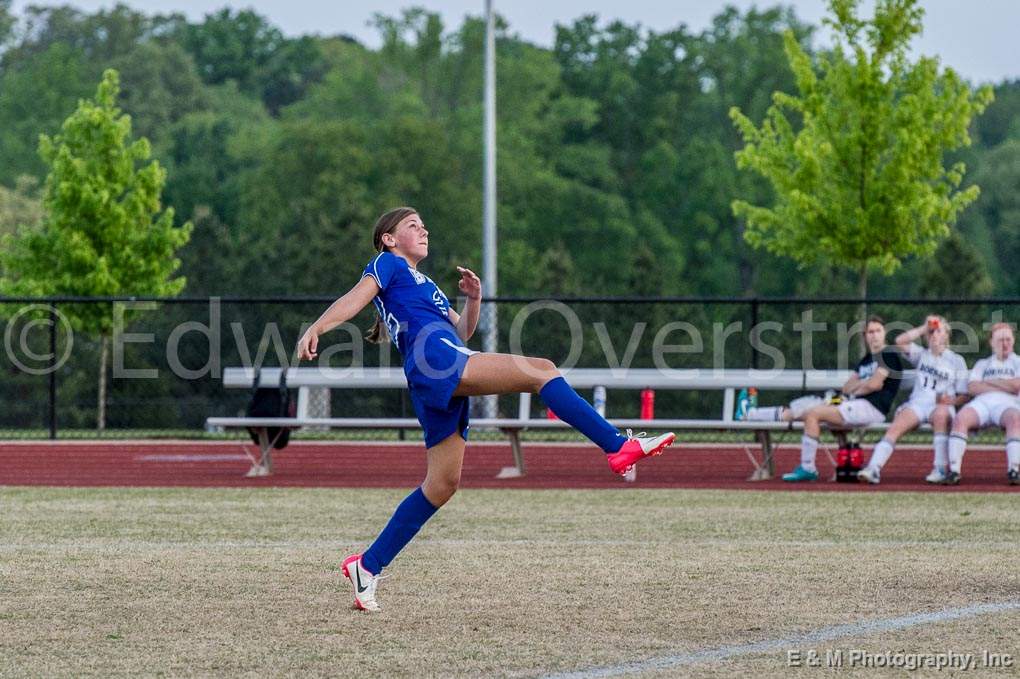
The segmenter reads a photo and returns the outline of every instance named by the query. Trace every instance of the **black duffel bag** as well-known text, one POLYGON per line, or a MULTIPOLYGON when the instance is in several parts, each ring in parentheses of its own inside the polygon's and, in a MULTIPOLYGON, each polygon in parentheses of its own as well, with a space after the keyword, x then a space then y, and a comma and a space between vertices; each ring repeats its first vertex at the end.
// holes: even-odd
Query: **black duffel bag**
MULTIPOLYGON (((248 417, 268 418, 287 417, 294 417, 296 409, 296 404, 287 386, 287 371, 285 367, 282 371, 279 387, 259 387, 261 368, 255 370, 252 395, 246 413, 248 417)), ((268 427, 267 434, 271 447, 279 450, 288 446, 291 428, 283 427, 268 427)), ((248 427, 248 431, 254 443, 259 444, 259 432, 257 428, 248 427)))

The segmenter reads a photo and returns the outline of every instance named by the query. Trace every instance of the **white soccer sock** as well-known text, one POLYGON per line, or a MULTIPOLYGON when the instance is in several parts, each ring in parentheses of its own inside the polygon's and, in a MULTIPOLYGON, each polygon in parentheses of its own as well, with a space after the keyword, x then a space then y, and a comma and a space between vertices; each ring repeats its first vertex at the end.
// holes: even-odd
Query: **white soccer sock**
POLYGON ((1013 438, 1006 441, 1006 450, 1009 469, 1020 469, 1020 439, 1013 438))
POLYGON ((948 467, 949 457, 949 446, 948 435, 944 433, 935 433, 933 437, 934 459, 934 467, 940 470, 944 470, 948 467))
POLYGON ((756 421, 780 421, 783 407, 753 407, 748 409, 745 416, 745 420, 756 421))
POLYGON ((819 444, 818 440, 807 435, 803 435, 802 440, 801 459, 800 466, 804 469, 811 472, 817 472, 816 463, 816 457, 817 449, 819 444))
POLYGON ((884 437, 874 448, 868 467, 880 471, 892 455, 894 448, 894 444, 886 439, 884 437))
POLYGON ((958 474, 961 472, 963 458, 965 453, 968 440, 966 436, 962 436, 953 432, 949 437, 949 470, 958 474))

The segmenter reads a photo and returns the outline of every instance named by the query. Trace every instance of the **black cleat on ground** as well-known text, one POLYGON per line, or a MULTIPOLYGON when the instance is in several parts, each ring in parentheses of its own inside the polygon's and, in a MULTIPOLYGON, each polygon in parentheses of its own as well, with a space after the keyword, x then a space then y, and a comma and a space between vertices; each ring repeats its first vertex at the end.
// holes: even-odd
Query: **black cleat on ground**
POLYGON ((1020 485, 1020 472, 1016 469, 1010 469, 1008 472, 1007 477, 1009 485, 1020 485))
POLYGON ((945 478, 941 483, 941 485, 959 485, 961 480, 961 475, 957 472, 949 471, 945 478))

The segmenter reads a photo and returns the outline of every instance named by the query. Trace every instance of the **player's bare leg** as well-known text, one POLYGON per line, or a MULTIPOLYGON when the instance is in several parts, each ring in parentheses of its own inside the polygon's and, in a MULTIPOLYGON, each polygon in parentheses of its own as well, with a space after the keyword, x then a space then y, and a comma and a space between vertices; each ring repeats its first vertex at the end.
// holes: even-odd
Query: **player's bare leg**
POLYGON ((949 452, 949 432, 953 419, 953 410, 950 406, 942 404, 938 406, 932 414, 931 419, 933 430, 933 466, 931 472, 925 477, 925 481, 931 483, 944 483, 948 477, 949 461, 950 457, 949 452))
POLYGON ((441 507, 451 499, 458 489, 461 477, 466 442, 459 433, 455 433, 427 450, 427 470, 426 477, 422 484, 422 490, 429 502, 437 507, 441 507))
POLYGON ((818 473, 816 463, 816 457, 822 423, 828 425, 832 428, 839 428, 846 425, 837 406, 829 405, 820 405, 809 410, 804 416, 804 431, 801 443, 801 457, 800 464, 792 471, 782 476, 783 480, 787 482, 797 482, 814 481, 818 479, 818 473))
POLYGON ((875 447, 868 465, 857 475, 860 481, 878 485, 880 479, 880 473, 882 468, 891 456, 897 441, 904 434, 917 428, 920 424, 920 420, 912 408, 906 407, 898 412, 883 438, 875 447))
POLYGON ((933 419, 933 426, 937 429, 933 441, 934 447, 933 468, 925 479, 927 483, 940 484, 945 483, 948 478, 955 459, 962 459, 967 443, 969 432, 979 425, 979 415, 973 408, 966 406, 952 418, 951 431, 945 438, 945 452, 943 456, 939 432, 941 428, 941 421, 937 426, 933 419))
MULTIPOLYGON (((952 419, 951 432, 947 438, 946 453, 946 459, 943 464, 939 449, 935 449, 935 462, 933 470, 926 478, 927 482, 943 484, 949 483, 953 485, 959 483, 962 460, 966 449, 969 433, 980 425, 980 414, 973 408, 967 405, 952 419)), ((933 427, 940 431, 933 417, 933 427)))
POLYGON ((414 536, 431 516, 454 495, 459 486, 466 442, 458 431, 427 450, 428 468, 424 482, 402 502, 376 541, 362 554, 351 555, 342 562, 342 572, 354 588, 354 607, 363 611, 377 612, 381 609, 376 597, 377 586, 382 578, 381 571, 414 536))
POLYGON ((455 396, 472 396, 523 392, 538 393, 555 414, 587 437, 607 453, 607 460, 614 473, 624 474, 639 460, 645 457, 659 454, 674 441, 676 435, 668 433, 652 437, 641 435, 624 437, 569 386, 553 363, 546 359, 494 353, 476 353, 468 358, 455 396))
POLYGON ((1006 446, 1008 471, 1007 476, 1010 485, 1020 485, 1020 409, 1011 408, 1004 413, 1002 423, 1006 433, 1006 446))
POLYGON ((469 357, 462 375, 459 386, 455 392, 455 396, 468 396, 491 395, 511 393, 538 393, 545 384, 562 375, 553 362, 547 359, 496 353, 477 353, 469 357))

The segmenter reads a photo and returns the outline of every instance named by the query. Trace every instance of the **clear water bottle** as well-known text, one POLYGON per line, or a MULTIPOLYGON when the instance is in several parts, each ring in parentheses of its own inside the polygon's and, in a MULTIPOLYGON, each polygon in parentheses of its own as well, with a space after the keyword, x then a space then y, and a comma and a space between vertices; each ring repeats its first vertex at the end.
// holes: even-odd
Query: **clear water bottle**
POLYGON ((597 413, 603 417, 605 417, 606 409, 606 388, 603 386, 595 386, 593 392, 593 407, 597 413))

